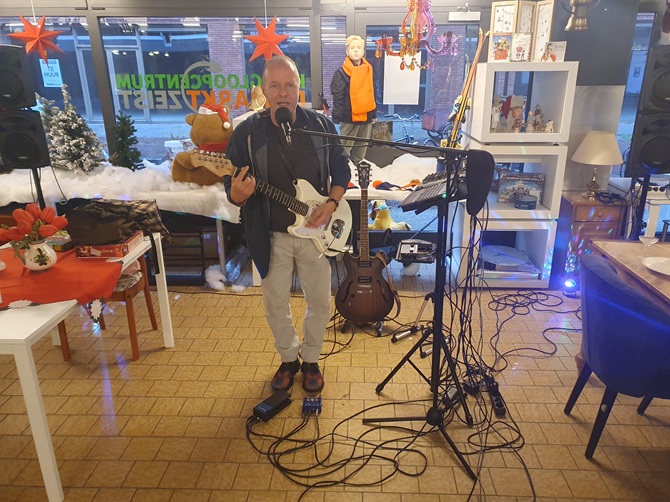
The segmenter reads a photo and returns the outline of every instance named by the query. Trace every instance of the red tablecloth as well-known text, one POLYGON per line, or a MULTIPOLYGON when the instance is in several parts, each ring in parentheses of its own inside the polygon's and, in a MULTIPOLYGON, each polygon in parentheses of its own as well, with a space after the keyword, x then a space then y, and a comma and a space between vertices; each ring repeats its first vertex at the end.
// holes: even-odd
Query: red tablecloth
POLYGON ((55 265, 46 271, 33 272, 24 268, 22 262, 14 256, 12 248, 0 250, 0 259, 6 263, 6 270, 0 271, 0 292, 2 296, 2 302, 0 308, 5 307, 14 301, 25 300, 38 304, 51 303, 74 299, 84 305, 96 299, 106 298, 111 295, 121 273, 121 263, 111 263, 104 260, 92 259, 78 259, 73 250, 58 254, 58 259, 55 265))

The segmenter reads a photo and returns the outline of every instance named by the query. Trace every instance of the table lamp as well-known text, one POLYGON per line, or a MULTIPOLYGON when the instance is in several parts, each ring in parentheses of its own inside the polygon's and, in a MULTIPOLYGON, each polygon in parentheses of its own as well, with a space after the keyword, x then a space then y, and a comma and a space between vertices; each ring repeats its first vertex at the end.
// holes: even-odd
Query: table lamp
POLYGON ((587 192, 583 195, 588 198, 595 198, 596 194, 601 188, 596 181, 597 167, 601 165, 608 165, 621 164, 623 160, 617 143, 615 134, 611 132, 601 131, 591 131, 585 137, 571 158, 572 161, 593 166, 593 172, 591 181, 587 186, 587 192))

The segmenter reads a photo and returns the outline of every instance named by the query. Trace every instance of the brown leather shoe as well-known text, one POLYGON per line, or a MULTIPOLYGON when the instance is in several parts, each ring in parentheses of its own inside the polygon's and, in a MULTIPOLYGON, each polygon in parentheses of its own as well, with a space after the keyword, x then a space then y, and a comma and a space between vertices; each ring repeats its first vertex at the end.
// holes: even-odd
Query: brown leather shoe
POLYGON ((271 382, 271 387, 273 391, 288 390, 293 384, 294 375, 300 370, 300 363, 297 358, 294 362, 283 362, 275 374, 271 382))
POLYGON ((312 363, 302 362, 301 372, 303 373, 303 389, 307 392, 320 392, 324 386, 324 382, 322 374, 317 363, 312 363))

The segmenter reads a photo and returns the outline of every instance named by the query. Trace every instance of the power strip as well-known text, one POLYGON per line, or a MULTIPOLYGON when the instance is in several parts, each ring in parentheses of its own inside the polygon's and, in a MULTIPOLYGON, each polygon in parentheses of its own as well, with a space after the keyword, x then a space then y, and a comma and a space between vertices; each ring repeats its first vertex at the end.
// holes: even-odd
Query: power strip
POLYGON ((670 199, 670 187, 666 186, 661 187, 657 186, 652 187, 650 186, 647 192, 647 200, 652 199, 670 199))
MULTIPOLYGON (((650 185, 647 190, 646 200, 655 199, 670 199, 670 183, 665 185, 650 185)), ((641 195, 642 187, 640 184, 636 183, 635 192, 638 197, 641 195)))

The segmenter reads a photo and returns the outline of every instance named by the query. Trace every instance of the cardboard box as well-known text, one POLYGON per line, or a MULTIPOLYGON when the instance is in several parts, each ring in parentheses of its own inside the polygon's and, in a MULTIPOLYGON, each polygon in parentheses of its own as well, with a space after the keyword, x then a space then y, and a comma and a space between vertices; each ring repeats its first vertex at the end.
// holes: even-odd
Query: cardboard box
POLYGON ((76 256, 80 258, 122 258, 135 248, 141 244, 143 240, 143 231, 138 231, 125 241, 118 243, 104 245, 86 246, 75 246, 76 256))
POLYGON ((538 204, 541 203, 543 191, 545 175, 542 173, 524 173, 508 172, 501 174, 498 192, 498 202, 505 202, 514 203, 514 199, 517 192, 520 192, 526 195, 533 195, 537 197, 538 204))
POLYGON ((53 248, 56 252, 62 252, 67 251, 74 248, 74 244, 71 239, 69 235, 66 231, 60 231, 52 236, 46 239, 46 243, 53 248))

